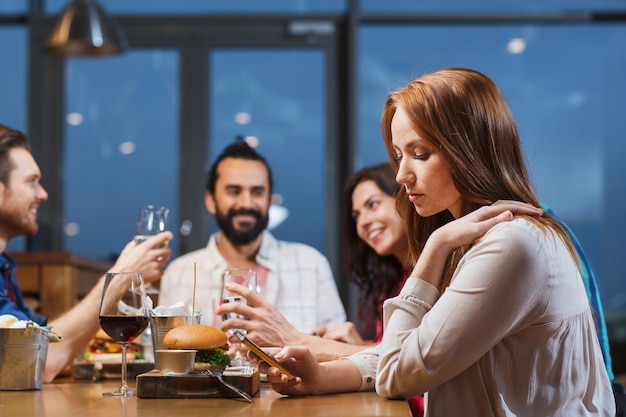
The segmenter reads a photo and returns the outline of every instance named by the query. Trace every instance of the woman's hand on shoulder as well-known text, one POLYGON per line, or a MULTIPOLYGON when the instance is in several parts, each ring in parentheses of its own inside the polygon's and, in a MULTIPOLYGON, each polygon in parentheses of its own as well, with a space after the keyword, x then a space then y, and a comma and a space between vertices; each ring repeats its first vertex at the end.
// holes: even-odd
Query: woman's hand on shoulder
POLYGON ((439 288, 441 286, 442 276, 446 260, 450 253, 456 249, 472 243, 477 239, 483 236, 486 232, 499 223, 511 221, 514 214, 520 214, 534 216, 539 216, 543 215, 543 210, 526 203, 506 200, 500 200, 488 206, 483 206, 463 216, 440 227, 431 234, 415 266, 411 276, 424 280, 439 288))
POLYGON ((437 229, 433 234, 433 238, 437 240, 450 251, 466 245, 470 244, 482 236, 489 230, 496 225, 500 223, 512 220, 514 215, 518 214, 533 216, 540 216, 544 213, 543 209, 522 202, 509 200, 500 200, 490 205, 481 207, 437 229))

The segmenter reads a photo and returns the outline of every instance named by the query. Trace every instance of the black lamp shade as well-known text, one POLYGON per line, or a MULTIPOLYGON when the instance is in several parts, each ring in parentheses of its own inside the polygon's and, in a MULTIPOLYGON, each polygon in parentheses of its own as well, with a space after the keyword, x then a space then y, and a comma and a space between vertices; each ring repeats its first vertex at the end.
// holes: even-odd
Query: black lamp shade
POLYGON ((87 56, 100 56, 121 53, 129 47, 125 36, 115 21, 93 0, 73 0, 63 11, 54 22, 45 42, 45 49, 49 52, 60 55, 87 56))

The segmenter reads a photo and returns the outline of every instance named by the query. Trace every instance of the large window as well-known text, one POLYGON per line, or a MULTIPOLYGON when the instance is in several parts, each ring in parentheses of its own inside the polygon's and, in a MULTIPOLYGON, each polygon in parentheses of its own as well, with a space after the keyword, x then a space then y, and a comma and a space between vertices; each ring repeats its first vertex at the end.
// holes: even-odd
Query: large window
POLYGON ((4 57, 2 66, 0 64, 0 90, 3 98, 0 102, 0 123, 7 125, 22 131, 26 130, 27 71, 23 70, 27 67, 27 32, 24 27, 18 26, 0 26, 0 55, 4 57))
MULTIPOLYGON (((180 16, 166 19, 127 18, 123 20, 132 47, 127 53, 115 57, 49 59, 42 61, 48 74, 42 90, 54 97, 57 84, 64 84, 62 136, 53 129, 41 132, 41 136, 50 135, 41 146, 47 146, 59 140, 64 153, 61 178, 56 178, 57 194, 63 194, 63 201, 48 205, 56 214, 48 212, 50 241, 62 240, 60 249, 75 251, 99 258, 105 258, 118 252, 130 236, 137 209, 144 204, 164 205, 171 209, 170 225, 175 237, 171 245, 174 257, 206 245, 209 233, 216 230, 204 204, 206 171, 216 155, 239 134, 254 142, 269 162, 275 174, 275 204, 270 213, 271 230, 281 239, 306 243, 326 253, 332 266, 339 266, 336 206, 337 180, 325 173, 337 172, 339 157, 333 150, 338 146, 337 110, 339 94, 335 87, 338 79, 335 22, 329 18, 290 26, 292 21, 283 17, 271 17, 263 21, 180 16), (62 81, 53 82, 61 67, 64 75, 62 81), (63 218, 63 232, 55 225, 61 214, 63 218)), ((44 118, 55 118, 53 105, 40 108, 44 118)))
POLYGON ((306 243, 325 252, 324 231, 326 213, 323 207, 328 195, 325 191, 326 178, 322 173, 326 171, 325 146, 325 122, 324 105, 325 96, 324 57, 322 51, 308 50, 258 50, 238 49, 234 50, 219 50, 211 54, 211 136, 210 157, 211 163, 225 146, 233 142, 236 136, 246 137, 251 144, 258 145, 257 150, 266 157, 273 171, 275 182, 275 203, 270 212, 270 229, 281 239, 306 243))
MULTIPOLYGON (((27 31, 23 26, 0 26, 0 56, 5 57, 3 65, 0 65, 0 90, 3 98, 0 102, 0 123, 22 131, 26 133, 26 124, 27 72, 23 69, 27 68, 27 31)), ((24 236, 9 241, 8 250, 24 250, 27 240, 24 236)))
POLYGON ((139 207, 148 204, 167 206, 171 211, 172 225, 176 225, 177 214, 178 144, 177 138, 178 124, 178 56, 175 52, 162 49, 135 49, 124 55, 96 60, 72 58, 66 62, 65 83, 66 87, 64 163, 65 199, 65 249, 98 258, 106 258, 119 252, 132 237, 139 207))
POLYGON ((28 4, 23 0, 3 0, 0 4, 0 13, 18 13, 18 12, 22 13, 26 12, 28 4))

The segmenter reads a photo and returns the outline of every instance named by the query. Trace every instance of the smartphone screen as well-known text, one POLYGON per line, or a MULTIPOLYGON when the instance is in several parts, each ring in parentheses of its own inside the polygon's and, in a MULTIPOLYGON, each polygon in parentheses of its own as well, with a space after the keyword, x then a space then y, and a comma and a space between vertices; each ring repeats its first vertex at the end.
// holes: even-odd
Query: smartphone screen
POLYGON ((288 376, 289 379, 293 379, 294 375, 289 371, 287 370, 272 357, 263 351, 260 347, 250 340, 239 330, 234 330, 234 333, 240 341, 246 345, 249 349, 270 366, 275 367, 280 370, 280 372, 288 376))

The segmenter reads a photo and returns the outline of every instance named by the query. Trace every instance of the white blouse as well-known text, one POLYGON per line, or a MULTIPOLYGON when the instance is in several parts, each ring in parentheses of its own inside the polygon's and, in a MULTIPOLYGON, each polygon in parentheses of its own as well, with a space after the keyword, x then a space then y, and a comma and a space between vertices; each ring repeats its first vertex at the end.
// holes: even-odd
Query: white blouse
POLYGON ((378 394, 390 398, 408 398, 426 392, 426 416, 568 416, 615 416, 615 406, 611 385, 605 368, 589 303, 581 276, 564 243, 552 232, 547 233, 527 220, 517 218, 493 227, 461 260, 450 285, 440 297, 436 288, 422 280, 410 278, 398 296, 387 301, 384 306, 385 328, 383 340, 379 345, 348 358, 359 367, 364 381, 363 389, 369 389, 368 379, 375 380, 378 394))

